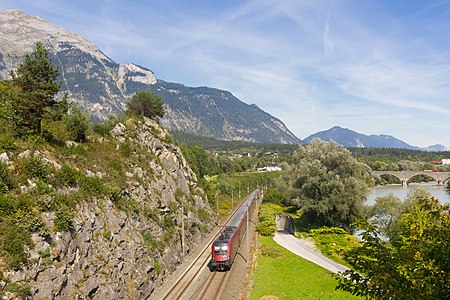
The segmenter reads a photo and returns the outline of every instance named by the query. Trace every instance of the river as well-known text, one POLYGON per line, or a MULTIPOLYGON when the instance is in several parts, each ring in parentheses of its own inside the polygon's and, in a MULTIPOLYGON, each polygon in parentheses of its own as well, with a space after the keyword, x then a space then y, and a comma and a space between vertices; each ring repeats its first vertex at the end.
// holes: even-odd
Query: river
POLYGON ((395 184, 383 186, 377 186, 372 188, 366 202, 367 205, 374 205, 376 197, 386 196, 392 193, 403 201, 406 197, 410 191, 420 188, 425 188, 436 198, 442 203, 450 203, 450 193, 447 189, 447 184, 438 186, 435 182, 431 182, 427 183, 412 183, 407 186, 403 186, 398 184, 395 184))

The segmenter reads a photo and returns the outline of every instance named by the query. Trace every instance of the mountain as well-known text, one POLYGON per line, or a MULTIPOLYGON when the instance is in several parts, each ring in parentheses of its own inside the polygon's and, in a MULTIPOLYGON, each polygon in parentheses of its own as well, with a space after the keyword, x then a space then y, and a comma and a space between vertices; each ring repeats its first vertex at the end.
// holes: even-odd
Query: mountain
POLYGON ((309 136, 303 142, 308 143, 315 138, 318 138, 324 141, 333 141, 340 145, 347 147, 364 148, 398 148, 407 149, 420 150, 420 147, 412 146, 392 136, 388 135, 365 135, 343 127, 335 126, 325 131, 321 131, 309 136))
POLYGON ((423 150, 431 152, 438 152, 449 151, 449 149, 447 149, 444 145, 438 144, 434 144, 436 145, 431 145, 425 148, 423 148, 423 150))
POLYGON ((166 103, 166 113, 161 122, 170 130, 179 130, 194 134, 227 140, 237 140, 267 143, 285 143, 294 144, 302 142, 293 133, 289 131, 283 122, 260 109, 255 105, 246 104, 234 96, 230 92, 206 87, 190 87, 157 79, 154 73, 147 68, 130 63, 122 64, 116 63, 93 44, 79 35, 53 25, 41 18, 30 16, 19 10, 7 10, 0 12, 0 80, 8 79, 10 70, 15 69, 22 61, 25 54, 31 52, 35 43, 41 40, 51 53, 53 62, 59 66, 62 92, 68 92, 70 99, 92 116, 93 120, 106 120, 109 116, 123 112, 130 97, 139 90, 150 90, 163 97, 166 103))

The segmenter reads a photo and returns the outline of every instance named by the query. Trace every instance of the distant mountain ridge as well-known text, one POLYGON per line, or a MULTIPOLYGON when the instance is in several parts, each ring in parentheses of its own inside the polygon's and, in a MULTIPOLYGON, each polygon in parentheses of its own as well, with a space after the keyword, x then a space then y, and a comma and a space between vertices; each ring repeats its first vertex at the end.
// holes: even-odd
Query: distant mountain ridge
POLYGON ((313 134, 304 139, 304 143, 308 143, 315 138, 318 138, 324 141, 333 141, 340 145, 347 147, 362 148, 396 148, 429 151, 448 151, 444 146, 439 144, 430 146, 426 148, 422 148, 410 145, 392 136, 383 134, 377 135, 365 135, 349 129, 338 126, 335 126, 330 129, 313 134))
POLYGON ((41 41, 51 52, 54 63, 60 67, 62 90, 69 93, 70 99, 92 116, 94 120, 105 120, 110 116, 124 111, 127 102, 134 93, 140 90, 150 90, 162 96, 168 106, 162 122, 169 130, 179 130, 194 134, 212 137, 217 139, 250 141, 251 142, 297 144, 301 142, 285 125, 282 121, 253 105, 246 104, 234 96, 230 92, 206 87, 187 87, 181 84, 167 82, 157 79, 151 70, 131 63, 121 64, 114 62, 93 44, 79 35, 53 25, 39 17, 30 16, 19 10, 0 11, 0 81, 9 78, 9 72, 21 63, 25 54, 31 52, 35 43, 41 41))

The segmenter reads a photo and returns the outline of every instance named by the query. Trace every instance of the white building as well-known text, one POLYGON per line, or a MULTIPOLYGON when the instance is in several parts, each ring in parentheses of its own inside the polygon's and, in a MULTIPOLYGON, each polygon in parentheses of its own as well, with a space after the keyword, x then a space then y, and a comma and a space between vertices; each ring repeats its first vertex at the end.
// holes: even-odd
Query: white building
POLYGON ((442 159, 442 163, 443 165, 450 164, 450 159, 442 159))

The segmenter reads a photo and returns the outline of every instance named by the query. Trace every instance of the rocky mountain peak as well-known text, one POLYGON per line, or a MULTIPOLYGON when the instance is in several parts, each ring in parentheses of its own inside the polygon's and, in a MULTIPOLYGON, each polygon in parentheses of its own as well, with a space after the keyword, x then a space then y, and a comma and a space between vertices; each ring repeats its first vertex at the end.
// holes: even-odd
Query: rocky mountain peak
POLYGON ((117 81, 119 86, 121 86, 125 91, 126 89, 125 83, 129 81, 142 84, 151 85, 156 84, 157 80, 153 72, 143 67, 130 63, 126 63, 124 64, 120 64, 118 70, 118 79, 117 81))
POLYGON ((254 105, 249 105, 234 97, 230 92, 207 87, 187 87, 181 84, 166 82, 157 79, 150 69, 131 63, 119 64, 109 58, 93 44, 77 34, 53 25, 40 17, 30 16, 18 10, 0 11, 0 80, 7 79, 10 71, 15 69, 23 60, 24 55, 31 52, 36 42, 41 41, 47 46, 51 53, 53 62, 59 67, 62 93, 67 92, 71 100, 91 116, 94 121, 106 120, 109 116, 122 113, 126 107, 126 103, 134 93, 143 90, 150 90, 163 98, 166 104, 166 113, 162 122, 169 130, 179 130, 196 135, 212 137, 218 139, 247 141, 269 143, 300 143, 301 141, 287 128, 283 122, 254 105))
POLYGON ((0 53, 18 56, 22 56, 27 53, 31 52, 36 42, 40 41, 55 52, 59 52, 65 50, 69 44, 101 60, 112 61, 93 44, 79 35, 65 29, 60 28, 37 16, 31 16, 19 10, 6 10, 0 12, 0 44, 0 53))

